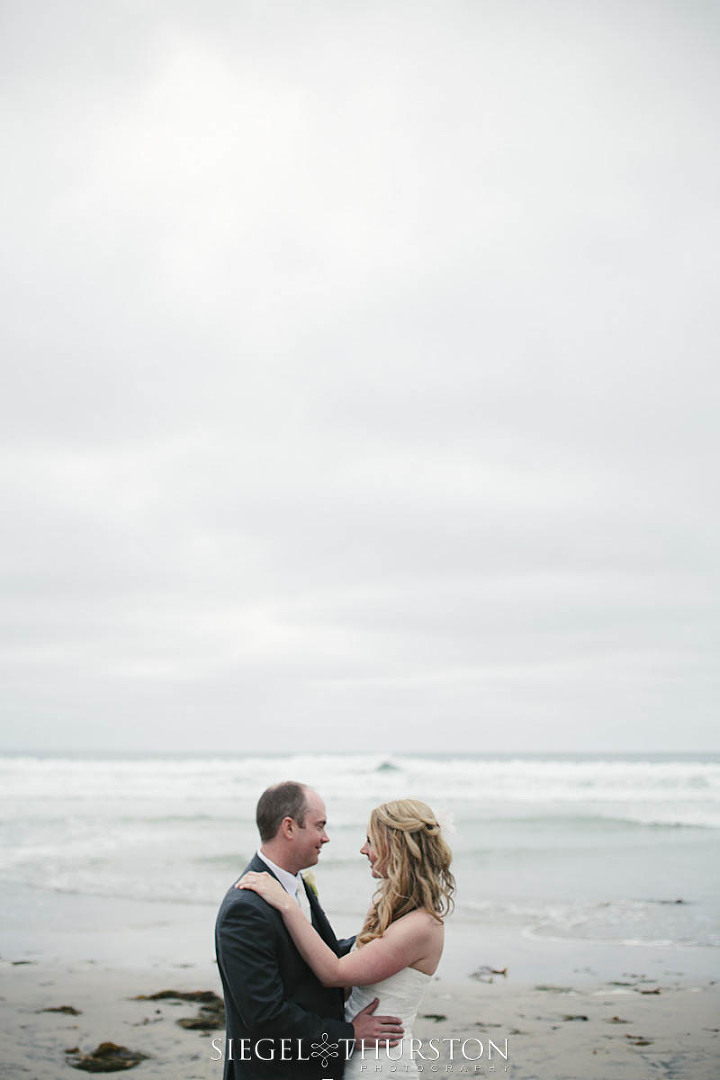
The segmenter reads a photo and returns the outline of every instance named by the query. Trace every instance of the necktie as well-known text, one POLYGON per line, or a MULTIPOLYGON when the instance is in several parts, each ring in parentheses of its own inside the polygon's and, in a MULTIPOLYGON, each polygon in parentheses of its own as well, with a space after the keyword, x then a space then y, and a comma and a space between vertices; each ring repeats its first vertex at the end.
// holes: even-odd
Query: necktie
POLYGON ((309 922, 312 922, 311 910, 303 882, 300 880, 297 888, 296 899, 299 906, 304 915, 309 922))

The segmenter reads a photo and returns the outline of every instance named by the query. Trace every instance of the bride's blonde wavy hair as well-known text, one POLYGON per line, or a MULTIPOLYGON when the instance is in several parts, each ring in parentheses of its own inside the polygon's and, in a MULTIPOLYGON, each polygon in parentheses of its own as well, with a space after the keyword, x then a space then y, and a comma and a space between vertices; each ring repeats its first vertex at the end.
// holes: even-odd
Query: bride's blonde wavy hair
POLYGON ((442 833, 441 827, 429 806, 420 800, 404 799, 383 803, 371 812, 368 833, 370 843, 378 857, 374 869, 382 875, 382 881, 373 898, 373 903, 357 940, 359 946, 383 935, 391 923, 411 911, 419 909, 429 911, 438 921, 452 910, 455 881, 450 869, 452 853, 442 833))

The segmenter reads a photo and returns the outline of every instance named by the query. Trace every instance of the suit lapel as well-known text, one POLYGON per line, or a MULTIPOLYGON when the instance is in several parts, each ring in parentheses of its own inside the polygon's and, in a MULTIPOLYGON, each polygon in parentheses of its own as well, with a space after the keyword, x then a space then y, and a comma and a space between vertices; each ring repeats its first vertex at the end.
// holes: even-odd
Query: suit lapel
POLYGON ((303 883, 310 906, 312 917, 312 924, 328 946, 337 952, 337 940, 326 916, 313 890, 309 888, 303 879, 303 883))
POLYGON ((319 922, 319 905, 316 897, 312 889, 309 888, 301 874, 302 883, 308 902, 309 909, 311 914, 311 922, 314 928, 321 934, 321 931, 318 924, 319 922))

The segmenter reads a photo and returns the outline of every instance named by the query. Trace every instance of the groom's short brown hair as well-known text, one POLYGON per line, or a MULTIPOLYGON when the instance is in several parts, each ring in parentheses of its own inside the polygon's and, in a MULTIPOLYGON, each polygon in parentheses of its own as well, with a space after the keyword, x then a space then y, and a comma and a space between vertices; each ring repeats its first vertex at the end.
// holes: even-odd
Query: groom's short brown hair
POLYGON ((306 785, 293 781, 286 781, 271 786, 264 791, 258 802, 256 812, 256 820, 261 839, 264 843, 275 837, 284 818, 289 817, 293 818, 301 828, 304 827, 305 815, 307 808, 306 785))

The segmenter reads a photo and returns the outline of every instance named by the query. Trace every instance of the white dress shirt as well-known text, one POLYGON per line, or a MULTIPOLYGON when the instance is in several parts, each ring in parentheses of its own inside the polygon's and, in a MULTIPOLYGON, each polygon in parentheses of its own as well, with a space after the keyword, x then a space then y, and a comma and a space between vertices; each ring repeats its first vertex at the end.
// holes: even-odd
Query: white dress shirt
POLYGON ((276 864, 259 849, 256 855, 271 869, 290 896, 294 898, 308 921, 312 922, 311 911, 304 883, 300 872, 295 875, 276 864))

